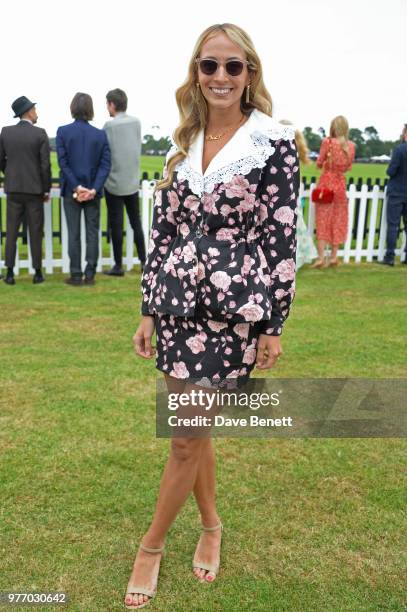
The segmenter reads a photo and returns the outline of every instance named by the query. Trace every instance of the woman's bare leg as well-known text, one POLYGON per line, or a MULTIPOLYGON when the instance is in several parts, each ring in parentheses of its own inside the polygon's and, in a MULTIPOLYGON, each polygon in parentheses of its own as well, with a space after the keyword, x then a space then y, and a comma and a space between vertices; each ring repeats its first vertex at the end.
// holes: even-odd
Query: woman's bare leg
POLYGON ((311 266, 313 268, 320 268, 323 266, 324 262, 325 251, 326 241, 324 240, 318 239, 317 241, 317 245, 318 257, 315 261, 311 266))
POLYGON ((318 240, 317 243, 318 259, 322 261, 324 260, 326 244, 326 241, 324 240, 318 240))
MULTIPOLYGON (((214 445, 211 438, 205 440, 202 450, 199 463, 197 475, 193 491, 201 516, 202 525, 206 527, 212 527, 220 523, 220 519, 216 509, 216 465, 214 445)), ((204 563, 216 564, 218 558, 221 538, 221 531, 217 530, 212 532, 203 531, 200 537, 196 551, 197 557, 204 563)), ((200 580, 205 578, 211 582, 214 578, 213 574, 203 569, 194 569, 195 574, 200 580)))
POLYGON ((331 260, 334 261, 337 259, 338 245, 331 245, 331 260))
POLYGON ((207 527, 215 526, 219 521, 219 517, 216 509, 215 492, 216 484, 216 467, 215 452, 212 439, 208 438, 204 442, 198 467, 197 476, 194 486, 193 491, 201 516, 202 524, 207 527))
MULTIPOLYGON (((201 451, 207 440, 206 438, 180 438, 171 438, 171 450, 162 477, 154 515, 150 526, 142 538, 142 544, 148 547, 157 548, 161 547, 164 543, 167 532, 192 490, 196 481, 201 451)), ((161 555, 149 553, 139 549, 136 556, 129 584, 139 584, 152 587, 157 577, 161 555)), ((185 384, 165 375, 168 388, 171 392, 183 392, 185 384)), ((135 595, 126 597, 126 604, 136 606, 148 600, 146 595, 135 595)))

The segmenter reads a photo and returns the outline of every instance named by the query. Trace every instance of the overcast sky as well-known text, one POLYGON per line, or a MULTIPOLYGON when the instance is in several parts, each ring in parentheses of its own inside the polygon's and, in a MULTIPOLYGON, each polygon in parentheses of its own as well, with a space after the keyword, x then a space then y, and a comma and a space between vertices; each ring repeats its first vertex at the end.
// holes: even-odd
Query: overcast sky
POLYGON ((13 2, 2 0, 0 16, 3 59, 1 70, 0 126, 13 123, 10 105, 15 98, 25 95, 37 103, 40 124, 53 137, 58 126, 70 122, 69 105, 75 91, 85 91, 93 97, 95 109, 94 125, 102 127, 106 119, 105 94, 111 88, 120 87, 127 92, 129 99, 128 112, 141 118, 144 133, 151 133, 152 125, 159 125, 163 134, 171 134, 179 119, 174 97, 175 88, 183 81, 194 44, 201 31, 211 24, 228 21, 243 27, 250 35, 263 63, 266 84, 274 102, 273 114, 278 119, 291 119, 298 127, 329 128, 330 118, 343 113, 353 127, 376 126, 382 138, 397 139, 407 118, 406 40, 407 0, 292 0, 286 1, 208 0, 196 2, 170 2, 162 0, 151 2, 88 0, 45 0, 13 2))

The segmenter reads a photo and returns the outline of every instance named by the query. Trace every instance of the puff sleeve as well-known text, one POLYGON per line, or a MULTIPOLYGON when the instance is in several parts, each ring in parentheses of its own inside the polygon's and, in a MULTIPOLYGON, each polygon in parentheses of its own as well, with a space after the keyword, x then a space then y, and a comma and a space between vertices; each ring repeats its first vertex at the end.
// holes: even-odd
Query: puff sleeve
MULTIPOLYGON (((167 195, 168 189, 164 188, 156 191, 154 197, 153 214, 148 247, 146 263, 143 271, 141 287, 142 291, 141 315, 154 315, 153 311, 149 309, 149 301, 151 290, 155 283, 158 270, 169 248, 171 243, 177 232, 177 224, 167 195)), ((164 167, 164 177, 168 173, 164 167)))
POLYGON ((264 172, 260 200, 260 206, 261 232, 260 243, 270 270, 270 287, 272 306, 271 318, 262 322, 261 333, 276 336, 282 333, 283 325, 289 314, 290 307, 295 295, 295 268, 297 204, 299 179, 299 163, 295 139, 290 140, 278 140, 273 143, 274 151, 267 163, 264 172))

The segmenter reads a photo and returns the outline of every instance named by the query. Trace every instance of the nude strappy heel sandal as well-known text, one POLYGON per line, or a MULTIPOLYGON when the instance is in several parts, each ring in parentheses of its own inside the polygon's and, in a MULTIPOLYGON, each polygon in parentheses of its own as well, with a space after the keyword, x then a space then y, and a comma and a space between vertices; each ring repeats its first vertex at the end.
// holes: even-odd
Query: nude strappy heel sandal
MULTIPOLYGON (((202 569, 207 571, 213 573, 215 577, 218 574, 220 563, 219 561, 217 564, 211 564, 202 562, 196 559, 196 552, 192 564, 194 569, 202 569)), ((215 531, 219 529, 223 532, 223 525, 224 524, 220 523, 213 527, 206 527, 202 526, 202 530, 205 531, 211 532, 215 531)), ((205 578, 200 581, 205 582, 213 582, 207 580, 205 578)), ((221 542, 222 544, 222 539, 221 542)))
POLYGON ((320 269, 324 267, 325 263, 323 259, 322 260, 318 258, 314 263, 310 265, 310 268, 316 269, 320 269))
MULTIPOLYGON (((157 591, 157 587, 158 575, 153 589, 149 589, 144 586, 140 585, 129 585, 126 590, 125 599, 129 595, 133 596, 136 595, 145 595, 150 598, 148 601, 138 605, 127 605, 125 602, 125 607, 128 609, 134 610, 142 608, 150 604, 151 600, 155 597, 157 591)), ((165 546, 158 548, 150 548, 140 544, 140 548, 144 551, 152 554, 156 554, 163 553, 165 546)))

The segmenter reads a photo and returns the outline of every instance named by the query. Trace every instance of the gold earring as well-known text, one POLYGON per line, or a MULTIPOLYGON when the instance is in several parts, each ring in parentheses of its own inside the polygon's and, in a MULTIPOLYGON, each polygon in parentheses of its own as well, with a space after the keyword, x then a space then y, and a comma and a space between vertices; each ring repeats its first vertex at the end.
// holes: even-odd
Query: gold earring
POLYGON ((249 104, 250 102, 250 85, 251 84, 247 85, 246 90, 246 95, 245 100, 246 104, 249 104))

